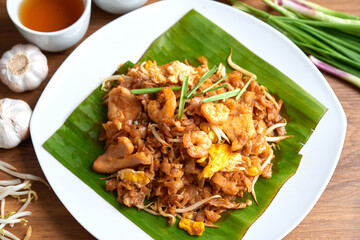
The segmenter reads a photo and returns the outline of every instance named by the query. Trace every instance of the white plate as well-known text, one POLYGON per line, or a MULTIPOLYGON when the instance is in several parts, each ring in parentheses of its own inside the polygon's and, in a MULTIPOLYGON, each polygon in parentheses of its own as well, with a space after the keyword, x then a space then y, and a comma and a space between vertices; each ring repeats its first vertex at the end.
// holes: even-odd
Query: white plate
POLYGON ((33 144, 40 164, 51 186, 64 205, 83 227, 99 239, 125 239, 151 239, 148 235, 130 221, 63 166, 42 147, 43 143, 60 127, 71 113, 101 82, 100 78, 111 74, 119 64, 129 60, 135 62, 139 59, 153 41, 184 15, 193 8, 214 22, 259 56, 277 68, 301 86, 329 109, 302 150, 303 158, 296 174, 286 182, 264 214, 251 226, 243 239, 280 239, 290 232, 310 211, 324 190, 332 175, 338 161, 343 144, 346 130, 346 119, 343 109, 329 85, 321 74, 308 59, 296 46, 277 31, 257 19, 231 7, 214 1, 196 0, 169 0, 150 5, 123 16, 102 28, 82 43, 66 60, 54 75, 41 96, 33 113, 30 128, 33 144))

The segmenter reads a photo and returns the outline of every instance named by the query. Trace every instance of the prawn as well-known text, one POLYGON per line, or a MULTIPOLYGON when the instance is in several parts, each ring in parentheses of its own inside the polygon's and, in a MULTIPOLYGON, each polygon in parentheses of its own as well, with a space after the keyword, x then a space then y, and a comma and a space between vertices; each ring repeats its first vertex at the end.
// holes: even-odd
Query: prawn
POLYGON ((202 114, 210 124, 215 125, 221 125, 225 123, 228 118, 230 114, 230 109, 225 105, 221 103, 217 103, 209 102, 201 105, 201 109, 200 109, 202 114))
POLYGON ((197 158, 201 158, 207 156, 212 142, 207 133, 203 131, 195 131, 188 133, 184 134, 183 139, 183 144, 186 149, 187 149, 187 153, 192 157, 197 158))
POLYGON ((163 119, 172 118, 174 115, 176 108, 176 97, 173 91, 168 87, 166 87, 159 92, 158 97, 156 100, 151 100, 147 106, 147 111, 150 119, 156 123, 160 123, 163 119))

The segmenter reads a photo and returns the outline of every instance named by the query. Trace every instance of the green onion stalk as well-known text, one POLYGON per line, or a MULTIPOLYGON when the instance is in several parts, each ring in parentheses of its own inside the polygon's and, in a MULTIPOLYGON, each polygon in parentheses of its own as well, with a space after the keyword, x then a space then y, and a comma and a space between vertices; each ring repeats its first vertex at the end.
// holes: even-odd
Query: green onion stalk
POLYGON ((183 82, 182 86, 180 99, 178 113, 178 119, 181 119, 184 111, 185 104, 185 100, 188 86, 188 82, 189 78, 188 76, 185 76, 183 82))
POLYGON ((320 69, 343 79, 359 87, 360 87, 360 18, 352 15, 331 10, 305 0, 262 0, 268 5, 285 16, 279 16, 273 15, 235 0, 232 0, 233 6, 245 12, 249 13, 266 22, 281 32, 311 57, 312 62, 320 69))
POLYGON ((319 5, 303 0, 279 0, 278 5, 282 6, 291 10, 297 12, 306 17, 317 20, 322 21, 336 23, 349 24, 354 25, 360 27, 360 23, 359 19, 355 16, 347 15, 322 7, 319 5))
POLYGON ((324 71, 328 72, 334 75, 344 79, 360 87, 358 84, 360 82, 360 78, 341 70, 334 67, 330 65, 325 63, 318 59, 313 56, 310 55, 310 59, 314 64, 316 66, 320 69, 324 71))
MULTIPOLYGON (((150 88, 136 89, 132 89, 130 90, 131 94, 136 94, 134 95, 140 94, 144 94, 155 93, 159 92, 166 87, 157 87, 155 88, 150 88)), ((178 91, 182 89, 182 87, 180 86, 172 86, 169 88, 175 91, 178 91)))

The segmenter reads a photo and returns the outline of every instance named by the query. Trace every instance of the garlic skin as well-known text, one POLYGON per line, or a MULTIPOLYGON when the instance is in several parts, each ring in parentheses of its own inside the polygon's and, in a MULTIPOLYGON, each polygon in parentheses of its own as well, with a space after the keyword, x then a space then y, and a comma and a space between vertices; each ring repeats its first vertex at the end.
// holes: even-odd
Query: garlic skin
POLYGON ((29 125, 32 111, 29 105, 25 102, 21 100, 17 100, 6 98, 0 100, 0 148, 10 149, 16 147, 22 141, 26 139, 29 135, 29 125))
POLYGON ((48 68, 47 59, 45 55, 41 52, 39 48, 31 44, 21 45, 23 44, 19 44, 14 46, 11 50, 5 52, 0 60, 0 78, 3 83, 9 87, 12 91, 17 92, 22 92, 30 90, 37 88, 46 77, 48 73, 48 68))

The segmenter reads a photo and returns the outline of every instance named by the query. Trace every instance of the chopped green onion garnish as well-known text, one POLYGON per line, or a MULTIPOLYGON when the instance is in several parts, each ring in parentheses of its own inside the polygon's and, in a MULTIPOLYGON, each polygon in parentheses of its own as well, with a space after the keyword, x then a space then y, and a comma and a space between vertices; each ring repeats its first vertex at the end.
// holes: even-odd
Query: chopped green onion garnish
MULTIPOLYGON (((159 92, 166 87, 157 87, 155 88, 150 88, 136 89, 132 89, 130 90, 131 94, 140 94, 155 93, 159 92)), ((180 86, 173 86, 175 87, 170 87, 170 89, 177 91, 182 89, 182 87, 180 86)))
POLYGON ((235 97, 240 91, 240 89, 236 89, 236 90, 229 91, 224 93, 209 97, 202 100, 203 103, 215 101, 224 99, 232 97, 235 97))
POLYGON ((209 89, 199 93, 195 94, 196 95, 192 95, 188 98, 191 98, 199 95, 204 94, 208 92, 214 91, 218 89, 223 88, 227 86, 227 84, 223 84, 225 85, 222 85, 218 87, 209 89))
POLYGON ((236 96, 236 99, 237 101, 249 85, 251 81, 255 78, 255 76, 254 74, 241 90, 239 89, 234 90, 230 91, 220 94, 206 98, 201 101, 204 103, 209 102, 216 101, 236 96))
POLYGON ((253 75, 250 79, 241 90, 236 96, 236 100, 238 100, 240 97, 245 91, 253 79, 254 79, 255 75, 253 75))
POLYGON ((213 66, 213 68, 208 71, 200 78, 199 82, 186 96, 186 98, 188 98, 203 84, 210 76, 216 72, 218 67, 217 66, 213 66))
POLYGON ((229 76, 225 75, 224 77, 220 79, 212 85, 205 90, 204 89, 203 93, 208 92, 208 90, 212 89, 212 88, 221 82, 229 76))
POLYGON ((187 91, 188 85, 188 81, 189 77, 187 76, 185 76, 183 81, 183 85, 182 86, 180 99, 179 106, 178 115, 178 119, 181 119, 183 114, 185 103, 185 98, 187 91))

